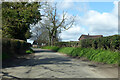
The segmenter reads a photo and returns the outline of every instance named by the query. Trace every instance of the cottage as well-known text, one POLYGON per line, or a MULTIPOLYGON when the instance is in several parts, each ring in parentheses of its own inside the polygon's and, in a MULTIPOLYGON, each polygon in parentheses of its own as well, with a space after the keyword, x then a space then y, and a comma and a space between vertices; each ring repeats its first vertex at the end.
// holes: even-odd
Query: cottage
POLYGON ((81 35, 79 39, 77 40, 81 40, 91 38, 96 38, 103 37, 103 35, 91 35, 87 34, 89 35, 81 35))

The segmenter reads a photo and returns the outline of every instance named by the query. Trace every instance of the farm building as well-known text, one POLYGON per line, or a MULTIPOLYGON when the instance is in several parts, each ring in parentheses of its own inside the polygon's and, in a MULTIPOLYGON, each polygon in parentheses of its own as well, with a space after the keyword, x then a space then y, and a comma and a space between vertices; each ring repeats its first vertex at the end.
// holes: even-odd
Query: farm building
POLYGON ((80 41, 80 40, 92 38, 96 38, 103 37, 103 35, 91 35, 87 34, 89 35, 84 35, 82 34, 78 40, 80 41))

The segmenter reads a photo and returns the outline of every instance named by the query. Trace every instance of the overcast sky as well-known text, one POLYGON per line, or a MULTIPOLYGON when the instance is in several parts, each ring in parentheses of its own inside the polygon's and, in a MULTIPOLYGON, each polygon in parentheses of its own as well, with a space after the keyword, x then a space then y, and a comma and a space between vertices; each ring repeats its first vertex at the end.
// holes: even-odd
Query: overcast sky
POLYGON ((59 6, 58 9, 59 14, 61 14, 61 10, 62 12, 63 10, 68 12, 68 16, 71 15, 77 16, 76 17, 76 24, 72 26, 69 30, 65 31, 63 31, 60 35, 60 36, 63 42, 64 41, 78 41, 78 38, 83 34, 87 34, 89 33, 91 35, 99 35, 108 36, 118 34, 118 1, 104 2, 74 2, 74 0, 63 0, 63 1, 58 3, 59 6))

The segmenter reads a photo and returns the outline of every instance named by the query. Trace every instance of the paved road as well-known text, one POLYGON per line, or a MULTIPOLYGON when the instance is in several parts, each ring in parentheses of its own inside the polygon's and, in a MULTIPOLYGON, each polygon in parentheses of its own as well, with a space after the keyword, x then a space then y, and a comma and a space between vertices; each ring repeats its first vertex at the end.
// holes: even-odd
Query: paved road
POLYGON ((34 55, 35 56, 26 57, 28 58, 18 59, 14 60, 12 64, 8 62, 7 66, 3 66, 2 72, 3 77, 12 78, 117 78, 118 76, 117 68, 113 67, 110 65, 104 65, 102 66, 94 64, 88 61, 78 59, 74 59, 67 56, 66 55, 55 52, 52 52, 48 50, 37 49, 33 49, 36 51, 34 55))

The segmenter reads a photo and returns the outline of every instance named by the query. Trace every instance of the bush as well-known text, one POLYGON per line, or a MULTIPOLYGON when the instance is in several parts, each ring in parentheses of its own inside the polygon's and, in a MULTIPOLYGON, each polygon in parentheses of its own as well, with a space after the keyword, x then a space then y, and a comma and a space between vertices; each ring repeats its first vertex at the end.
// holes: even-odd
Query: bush
POLYGON ((26 49, 27 51, 30 47, 30 44, 25 41, 16 39, 11 39, 3 38, 2 41, 2 49, 3 57, 5 55, 9 56, 13 56, 12 57, 17 55, 21 55, 26 53, 26 49))
POLYGON ((66 47, 70 46, 70 43, 68 42, 58 42, 53 45, 61 47, 66 47))

